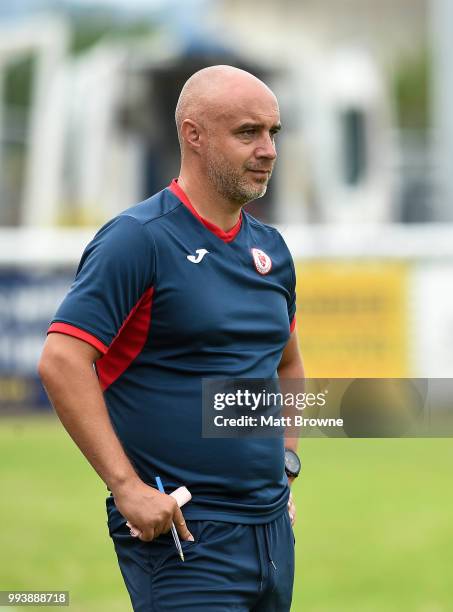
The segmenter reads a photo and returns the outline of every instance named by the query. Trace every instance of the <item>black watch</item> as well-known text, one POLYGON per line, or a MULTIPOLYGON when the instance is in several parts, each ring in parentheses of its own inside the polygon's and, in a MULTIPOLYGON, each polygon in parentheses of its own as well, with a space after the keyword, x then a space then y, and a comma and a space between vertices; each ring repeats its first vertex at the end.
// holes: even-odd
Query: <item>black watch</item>
POLYGON ((286 448, 285 451, 285 472, 288 477, 297 478, 301 470, 301 462, 299 457, 296 452, 290 449, 286 448))

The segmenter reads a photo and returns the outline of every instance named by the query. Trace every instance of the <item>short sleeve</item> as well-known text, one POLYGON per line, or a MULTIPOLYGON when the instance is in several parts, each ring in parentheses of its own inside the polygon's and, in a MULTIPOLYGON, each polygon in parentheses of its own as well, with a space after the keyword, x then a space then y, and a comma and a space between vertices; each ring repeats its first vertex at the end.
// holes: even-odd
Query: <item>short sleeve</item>
POLYGON ((73 283, 50 325, 48 332, 59 332, 77 337, 95 346, 104 355, 124 323, 133 312, 145 294, 152 288, 155 275, 155 251, 153 239, 149 231, 132 216, 120 215, 101 228, 84 252, 73 283))

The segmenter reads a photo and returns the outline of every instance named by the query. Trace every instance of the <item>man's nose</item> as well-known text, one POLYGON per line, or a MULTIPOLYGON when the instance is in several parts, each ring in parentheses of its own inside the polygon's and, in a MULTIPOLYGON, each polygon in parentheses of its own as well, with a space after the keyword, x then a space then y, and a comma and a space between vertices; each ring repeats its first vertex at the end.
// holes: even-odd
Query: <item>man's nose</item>
POLYGON ((274 140, 269 134, 262 139, 257 148, 255 153, 257 158, 263 158, 270 159, 274 160, 277 156, 276 148, 274 140))

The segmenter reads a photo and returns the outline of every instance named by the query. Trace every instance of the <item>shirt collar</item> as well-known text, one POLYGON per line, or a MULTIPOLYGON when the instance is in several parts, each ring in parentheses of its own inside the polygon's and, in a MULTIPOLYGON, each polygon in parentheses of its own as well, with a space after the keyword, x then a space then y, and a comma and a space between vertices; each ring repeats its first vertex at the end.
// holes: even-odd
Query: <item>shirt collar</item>
POLYGON ((168 188, 190 211, 205 227, 225 242, 231 242, 237 235, 241 229, 242 221, 242 210, 240 213, 238 221, 230 230, 226 232, 219 227, 208 220, 203 218, 196 210, 191 203, 188 197, 178 183, 178 179, 173 179, 168 188))

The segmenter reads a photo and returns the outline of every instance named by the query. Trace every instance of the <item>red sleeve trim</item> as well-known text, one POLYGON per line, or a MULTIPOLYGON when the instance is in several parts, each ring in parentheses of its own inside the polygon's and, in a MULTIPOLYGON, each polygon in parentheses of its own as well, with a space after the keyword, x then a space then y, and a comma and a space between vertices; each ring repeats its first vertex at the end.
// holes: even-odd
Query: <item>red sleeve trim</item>
POLYGON ((290 332, 291 334, 294 330, 296 325, 296 316, 294 316, 290 324, 290 332))
POLYGON ((91 345, 98 350, 103 354, 106 354, 109 348, 97 338, 91 334, 72 325, 64 323, 58 323, 58 322, 50 325, 47 333, 60 333, 74 337, 84 341, 91 345))

